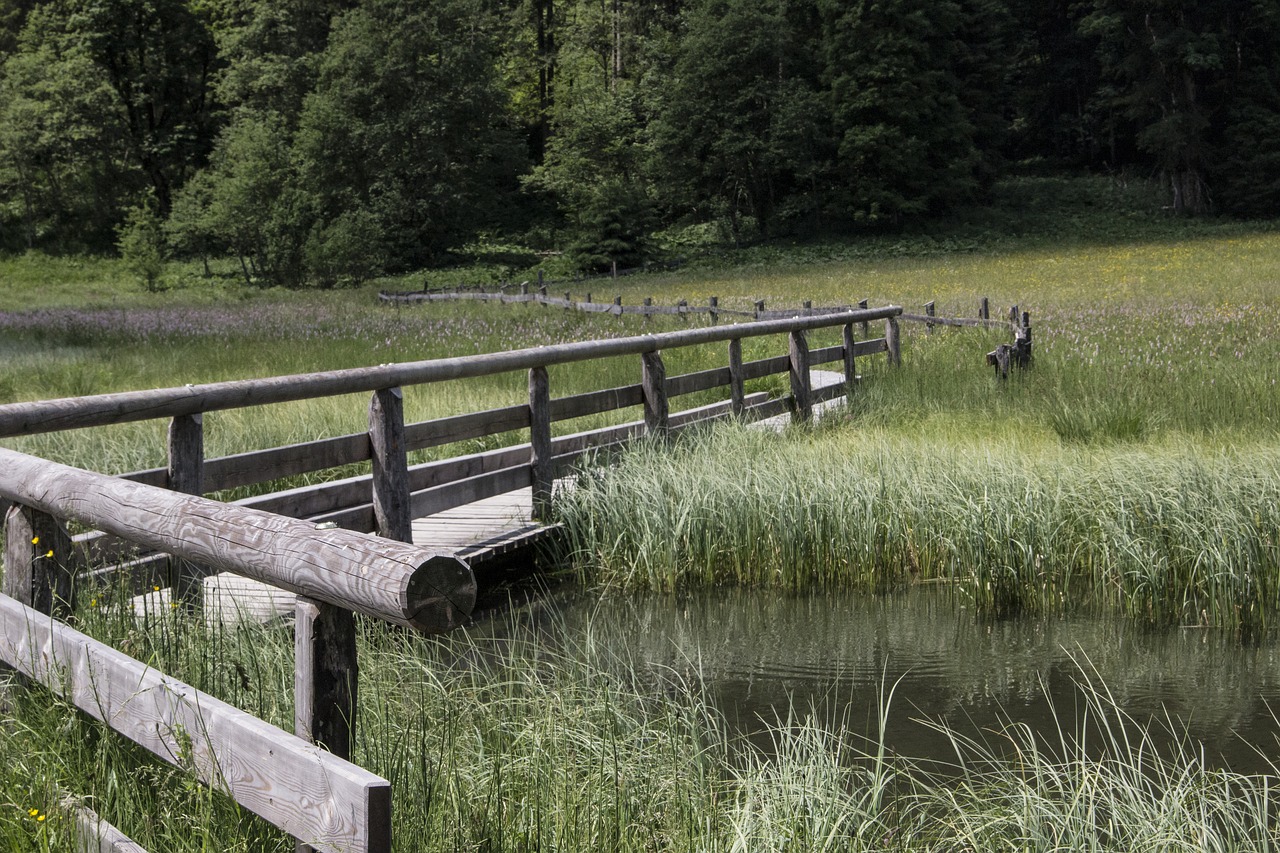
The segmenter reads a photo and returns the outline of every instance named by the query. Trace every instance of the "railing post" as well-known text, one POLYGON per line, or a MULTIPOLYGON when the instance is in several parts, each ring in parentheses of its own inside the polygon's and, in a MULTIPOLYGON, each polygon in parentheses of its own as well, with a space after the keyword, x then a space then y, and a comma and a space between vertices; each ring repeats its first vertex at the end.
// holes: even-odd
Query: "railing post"
POLYGON ((731 411, 735 417, 741 417, 745 411, 745 401, 741 339, 735 338, 729 340, 729 356, 731 411))
POLYGON ((64 618, 73 612, 75 591, 74 577, 76 568, 70 536, 57 519, 43 512, 15 503, 5 515, 5 535, 3 593, 42 613, 64 618))
MULTIPOLYGON (((295 606, 295 735, 320 745, 339 758, 350 759, 358 695, 358 668, 354 612, 300 595, 295 606)), ((311 853, 315 848, 299 841, 294 848, 299 853, 311 853)))
POLYGON ((1030 368, 1033 358, 1032 353, 1032 335, 1028 312, 1022 312, 1020 326, 1015 330, 1014 361, 1020 369, 1030 368))
POLYGON ((843 358, 846 384, 848 388, 847 393, 852 393, 853 388, 857 381, 857 377, 854 350, 855 342, 852 323, 843 325, 843 358))
POLYGON ((804 316, 812 316, 812 307, 813 305, 812 300, 803 300, 802 304, 803 312, 804 316))
POLYGON ((718 324, 718 305, 719 307, 718 296, 709 296, 709 313, 712 326, 718 324))
POLYGON ((573 306, 571 296, 571 291, 565 291, 565 309, 570 310, 573 306))
MULTIPOLYGON (((930 301, 924 304, 925 313, 927 317, 934 317, 936 309, 934 301, 930 301)), ((926 322, 926 334, 933 334, 935 324, 931 322, 926 322)))
POLYGON ((372 455, 372 498, 377 531, 380 536, 404 542, 412 542, 411 511, 404 426, 403 393, 399 387, 377 390, 372 396, 369 412, 369 433, 372 455))
POLYGON ((646 324, 652 320, 652 312, 646 309, 652 308, 653 302, 652 297, 644 297, 643 304, 646 310, 644 312, 644 317, 646 324))
POLYGON ((530 422, 532 518, 536 520, 545 520, 549 514, 553 483, 551 421, 548 371, 545 366, 536 366, 528 370, 528 382, 530 422))
POLYGON ((754 303, 755 314, 754 315, 754 319, 759 320, 764 312, 765 310, 765 300, 756 300, 754 303))
MULTIPOLYGON (((177 416, 170 421, 167 438, 168 450, 168 489, 180 493, 202 496, 204 491, 203 478, 204 457, 203 414, 198 414, 177 416)), ((172 601, 191 609, 199 608, 202 604, 203 578, 210 573, 206 568, 173 556, 169 562, 169 577, 172 601)))
POLYGON ((982 297, 980 302, 979 311, 979 318, 985 320, 989 319, 989 297, 982 297))
POLYGON ((669 431, 669 409, 665 385, 666 373, 660 351, 642 353, 642 383, 646 431, 648 435, 665 439, 669 431))
POLYGON ((899 323, 895 317, 888 317, 886 321, 885 337, 888 354, 889 364, 896 367, 901 365, 901 351, 900 346, 899 323))
POLYGON ((789 338, 790 381, 792 393, 793 406, 792 421, 809 421, 812 417, 812 394, 809 369, 809 349, 804 331, 797 330, 790 333, 789 338))
MULTIPOLYGON (((869 321, 864 320, 862 323, 862 338, 868 338, 870 333, 869 325, 869 321)), ((869 305, 869 299, 863 299, 858 302, 858 308, 862 310, 868 309, 869 305)))

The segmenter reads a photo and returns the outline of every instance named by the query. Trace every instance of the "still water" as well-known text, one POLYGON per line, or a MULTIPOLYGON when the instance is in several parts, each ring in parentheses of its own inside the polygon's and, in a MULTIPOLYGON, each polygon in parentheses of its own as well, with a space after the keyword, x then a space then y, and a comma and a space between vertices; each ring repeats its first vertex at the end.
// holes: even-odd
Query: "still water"
POLYGON ((1114 618, 1073 617, 986 622, 977 619, 945 590, 919 589, 891 596, 804 594, 735 590, 682 595, 594 595, 577 592, 552 592, 523 608, 519 618, 543 625, 545 636, 567 638, 590 631, 593 643, 608 643, 634 671, 653 673, 655 683, 673 675, 702 688, 738 733, 766 742, 768 725, 787 719, 788 709, 816 709, 821 717, 861 735, 876 736, 881 687, 895 685, 885 737, 891 751, 922 760, 955 758, 946 738, 918 720, 944 721, 955 730, 981 738, 1011 722, 1025 723, 1054 741, 1060 725, 1076 730, 1084 704, 1079 686, 1084 675, 1109 691, 1117 705, 1136 720, 1169 719, 1203 746, 1208 763, 1244 772, 1275 772, 1267 761, 1280 759, 1280 685, 1280 640, 1244 646, 1232 635, 1195 627, 1148 633, 1114 618))

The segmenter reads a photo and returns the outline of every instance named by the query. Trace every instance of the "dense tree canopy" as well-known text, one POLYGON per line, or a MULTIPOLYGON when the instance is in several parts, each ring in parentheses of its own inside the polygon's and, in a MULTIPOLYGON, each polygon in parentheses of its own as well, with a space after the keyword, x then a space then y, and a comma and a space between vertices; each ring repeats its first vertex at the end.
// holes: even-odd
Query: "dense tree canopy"
POLYGON ((427 4, 399 0, 0 0, 0 248, 98 252, 163 233, 167 251, 192 257, 235 256, 249 282, 323 286, 435 262, 480 233, 510 233, 570 250, 585 269, 640 261, 658 229, 713 222, 737 240, 814 228, 891 228, 977 201, 998 176, 1023 168, 1105 170, 1161 179, 1174 212, 1272 216, 1280 202, 1280 8, 1271 0, 443 0, 427 4))

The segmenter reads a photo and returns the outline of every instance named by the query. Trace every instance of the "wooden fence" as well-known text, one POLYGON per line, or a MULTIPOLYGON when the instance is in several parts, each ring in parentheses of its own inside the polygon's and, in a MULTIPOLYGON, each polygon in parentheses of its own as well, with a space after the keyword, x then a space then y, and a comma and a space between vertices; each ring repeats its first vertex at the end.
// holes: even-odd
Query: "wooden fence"
POLYGON ((584 455, 647 435, 661 437, 719 417, 761 418, 790 411, 795 419, 807 419, 817 403, 846 394, 857 380, 857 359, 880 354, 899 364, 898 306, 365 368, 0 406, 0 438, 152 419, 168 419, 168 465, 113 478, 0 448, 0 498, 7 500, 4 596, 0 597, 0 658, 168 761, 182 754, 180 733, 190 736, 194 774, 317 850, 382 851, 391 849, 389 783, 347 763, 357 688, 354 612, 424 631, 448 630, 467 616, 476 596, 475 578, 465 561, 409 544, 411 519, 530 485, 536 513, 546 513, 555 476, 584 455), (59 619, 73 610, 78 578, 91 565, 96 575, 126 572, 139 589, 165 582, 178 603, 197 608, 202 575, 213 569, 229 570, 299 594, 295 635, 295 736, 282 732, 82 635, 59 619), (369 431, 207 460, 202 450, 205 413, 360 392, 370 394, 369 431), (528 403, 409 424, 403 419, 403 387, 511 372, 527 372, 528 403), (553 399, 548 366, 620 356, 639 356, 641 382, 553 399), (370 473, 224 504, 203 494, 366 461, 370 473), (528 442, 409 466, 407 452, 513 431, 528 430, 528 442), (715 343, 727 343, 727 366, 668 377, 662 352, 715 343), (643 420, 555 437, 553 422, 640 406, 643 420), (785 354, 744 362, 743 339, 786 334, 785 354), (775 399, 746 392, 746 382, 775 374, 787 374, 791 393, 775 399), (671 398, 727 387, 728 400, 672 413, 671 398), (810 386, 810 367, 839 362, 848 382, 816 390, 810 386), (822 328, 841 328, 841 344, 811 350, 805 333, 822 328), (883 337, 857 339, 876 320, 885 322, 883 337), (92 531, 71 537, 63 523, 70 519, 92 531))

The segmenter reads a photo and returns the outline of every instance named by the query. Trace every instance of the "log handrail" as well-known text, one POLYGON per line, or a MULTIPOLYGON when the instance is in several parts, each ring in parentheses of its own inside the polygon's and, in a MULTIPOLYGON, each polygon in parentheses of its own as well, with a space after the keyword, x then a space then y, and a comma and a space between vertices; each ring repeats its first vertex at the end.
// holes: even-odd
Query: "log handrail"
POLYGON ((0 438, 196 414, 205 412, 387 389, 447 380, 470 378, 605 357, 641 354, 672 348, 895 318, 903 313, 899 306, 892 306, 824 315, 736 324, 612 339, 561 344, 485 354, 249 380, 238 380, 170 388, 0 405, 0 438))
POLYGON ((314 599, 424 631, 444 631, 460 625, 474 606, 477 585, 469 567, 456 557, 399 542, 340 529, 317 529, 315 524, 112 477, 0 448, 0 496, 60 519, 72 519, 146 547, 204 565, 235 572, 314 599))

